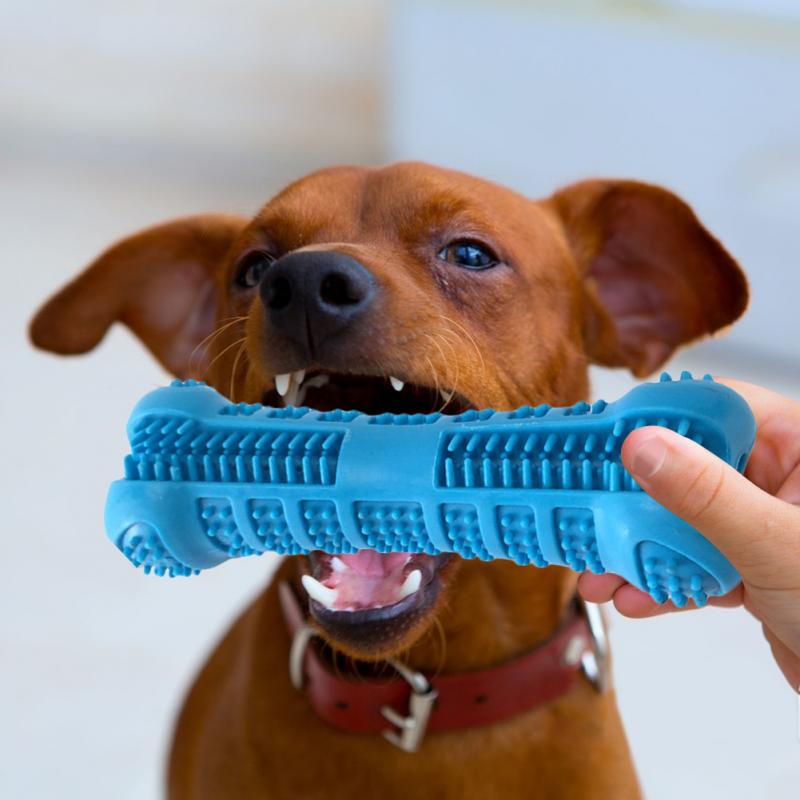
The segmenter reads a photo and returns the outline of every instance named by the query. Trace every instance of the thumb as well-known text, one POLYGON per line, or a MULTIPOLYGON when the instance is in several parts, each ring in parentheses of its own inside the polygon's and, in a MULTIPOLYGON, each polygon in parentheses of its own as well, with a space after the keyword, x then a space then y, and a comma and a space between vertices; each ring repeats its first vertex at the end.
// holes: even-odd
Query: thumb
POLYGON ((765 493, 730 466, 696 443, 665 428, 645 426, 628 435, 622 449, 623 463, 642 488, 658 502, 697 529, 727 557, 745 580, 755 586, 781 588, 797 585, 800 572, 800 509, 765 493))

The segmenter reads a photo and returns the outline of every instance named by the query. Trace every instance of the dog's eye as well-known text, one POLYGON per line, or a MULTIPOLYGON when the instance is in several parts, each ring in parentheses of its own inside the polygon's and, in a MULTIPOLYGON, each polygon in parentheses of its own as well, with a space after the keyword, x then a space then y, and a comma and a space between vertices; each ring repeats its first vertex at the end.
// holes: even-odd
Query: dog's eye
POLYGON ((474 270, 483 270, 497 265, 499 261, 493 252, 484 245, 469 241, 455 241, 446 246, 437 254, 439 259, 464 268, 474 270))
POLYGON ((236 278, 236 282, 240 287, 247 288, 253 288, 259 284, 266 270, 276 259, 268 253, 261 251, 257 251, 249 254, 243 258, 238 268, 236 278))

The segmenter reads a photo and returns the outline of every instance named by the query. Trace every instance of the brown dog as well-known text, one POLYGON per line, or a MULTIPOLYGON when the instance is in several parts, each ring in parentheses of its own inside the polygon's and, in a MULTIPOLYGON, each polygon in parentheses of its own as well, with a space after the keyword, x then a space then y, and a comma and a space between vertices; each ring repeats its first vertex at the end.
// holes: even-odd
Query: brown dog
MULTIPOLYGON (((117 319, 129 326, 172 374, 204 378, 235 400, 369 411, 428 411, 441 407, 452 414, 468 407, 506 409, 527 403, 563 405, 588 397, 587 363, 627 367, 641 377, 661 366, 677 346, 724 327, 741 315, 747 296, 746 281, 733 260, 684 203, 668 191, 641 183, 594 180, 567 187, 543 202, 459 173, 408 162, 379 169, 340 167, 315 173, 287 187, 251 220, 212 214, 161 224, 115 244, 39 312, 31 327, 34 344, 59 353, 83 353, 94 347, 117 319)), ((575 658, 554 661, 543 683, 544 696, 489 724, 471 724, 470 709, 455 710, 463 723, 428 734, 415 754, 406 753, 373 733, 347 733, 321 720, 309 701, 310 696, 289 684, 290 635, 279 603, 279 586, 301 599, 314 627, 330 646, 314 656, 337 681, 352 681, 352 670, 361 669, 363 691, 395 681, 387 658, 430 676, 473 677, 520 660, 526 653, 550 653, 573 608, 575 573, 558 568, 519 567, 509 561, 469 561, 435 555, 377 555, 371 550, 340 559, 322 555, 286 558, 266 591, 239 618, 198 676, 177 725, 169 772, 171 798, 632 798, 639 792, 612 691, 599 692, 582 677, 552 691, 544 684, 575 658)), ((339 700, 329 712, 348 716, 348 703, 339 700)), ((469 699, 492 706, 485 693, 469 699)), ((507 691, 504 679, 489 685, 507 691)))

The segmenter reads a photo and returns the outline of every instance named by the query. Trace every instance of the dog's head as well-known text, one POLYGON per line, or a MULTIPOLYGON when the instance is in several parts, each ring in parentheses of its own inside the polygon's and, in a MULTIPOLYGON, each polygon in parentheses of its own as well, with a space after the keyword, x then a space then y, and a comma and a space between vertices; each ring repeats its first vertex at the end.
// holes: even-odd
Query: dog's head
MULTIPOLYGON (((35 345, 60 353, 83 353, 94 347, 117 319, 127 324, 172 374, 205 379, 233 400, 379 412, 457 412, 470 407, 510 408, 525 403, 569 404, 587 396, 587 363, 627 367, 641 377, 660 367, 677 346, 730 324, 743 312, 747 298, 745 279, 734 261, 681 200, 663 189, 635 182, 596 180, 573 185, 542 201, 532 201, 503 187, 462 174, 414 162, 379 168, 342 167, 319 171, 287 187, 251 219, 217 215, 190 217, 145 230, 113 246, 42 308, 30 328, 35 345)), ((409 646, 430 626, 444 594, 455 591, 458 558, 362 552, 337 558, 319 553, 302 560, 311 611, 324 633, 341 648, 361 656, 382 656, 409 646)))

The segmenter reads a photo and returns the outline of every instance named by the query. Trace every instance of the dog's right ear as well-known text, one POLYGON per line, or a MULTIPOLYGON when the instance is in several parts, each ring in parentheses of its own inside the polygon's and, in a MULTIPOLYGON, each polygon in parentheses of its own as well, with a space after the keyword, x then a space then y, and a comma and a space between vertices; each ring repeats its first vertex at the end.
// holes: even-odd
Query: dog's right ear
MULTIPOLYGON (((30 338, 37 347, 60 354, 80 354, 95 348, 114 321, 121 321, 133 331, 167 370, 181 378, 191 377, 190 358, 197 347, 213 330, 219 303, 218 273, 224 258, 232 243, 248 222, 246 218, 223 215, 199 215, 180 219, 149 228, 122 240, 103 253, 71 282, 44 304, 30 324, 30 338)), ((202 373, 204 364, 193 361, 193 365, 202 373)))
POLYGON ((558 190, 550 201, 563 225, 567 239, 584 282, 584 340, 588 357, 597 364, 628 367, 637 377, 644 377, 663 365, 676 348, 728 326, 742 314, 748 302, 747 281, 735 260, 701 223, 690 207, 677 196, 658 186, 623 180, 588 180, 558 190))

